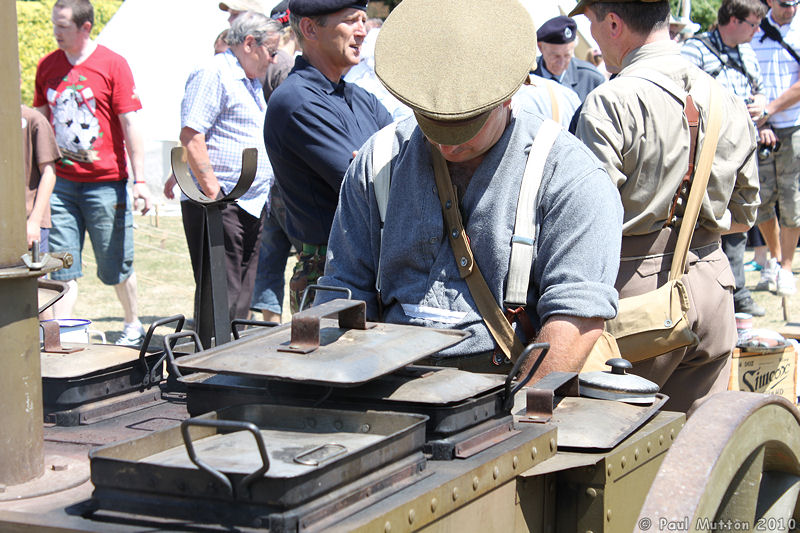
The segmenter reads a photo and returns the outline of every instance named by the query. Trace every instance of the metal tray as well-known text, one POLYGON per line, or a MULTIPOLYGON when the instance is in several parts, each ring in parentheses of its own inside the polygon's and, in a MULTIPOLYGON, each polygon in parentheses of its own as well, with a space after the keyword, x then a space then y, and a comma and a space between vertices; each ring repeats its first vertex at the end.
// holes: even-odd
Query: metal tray
POLYGON ((365 302, 349 300, 334 300, 293 315, 292 325, 285 325, 247 336, 236 341, 192 355, 182 356, 175 362, 182 371, 197 371, 335 386, 355 386, 391 372, 455 344, 470 335, 467 331, 437 329, 403 325, 365 322, 365 302), (338 315, 338 321, 324 318, 331 315, 338 315))
POLYGON ((93 496, 100 507, 104 509, 105 491, 109 494, 108 502, 116 501, 111 495, 124 491, 134 498, 139 494, 157 494, 198 500, 218 500, 287 508, 302 503, 422 449, 424 439, 426 416, 372 411, 357 412, 268 405, 242 405, 224 409, 185 421, 179 426, 142 437, 95 449, 90 452, 91 479, 96 488, 93 496))

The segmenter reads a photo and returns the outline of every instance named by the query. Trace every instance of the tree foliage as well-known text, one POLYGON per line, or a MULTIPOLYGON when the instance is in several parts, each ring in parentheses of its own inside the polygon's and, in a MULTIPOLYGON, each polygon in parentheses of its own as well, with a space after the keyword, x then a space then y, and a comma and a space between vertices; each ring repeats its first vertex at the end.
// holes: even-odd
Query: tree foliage
MULTIPOLYGON (((56 0, 16 0, 20 70, 21 82, 20 87, 23 103, 31 106, 33 98, 35 74, 38 61, 46 54, 56 49, 52 31, 51 12, 56 0)), ((92 0, 95 12, 95 22, 91 37, 95 37, 119 8, 123 0, 92 0)))
MULTIPOLYGON (((691 20, 701 25, 701 31, 706 31, 712 24, 716 22, 717 13, 722 0, 692 0, 691 5, 691 20)), ((673 14, 677 17, 680 13, 680 0, 670 0, 673 14)))

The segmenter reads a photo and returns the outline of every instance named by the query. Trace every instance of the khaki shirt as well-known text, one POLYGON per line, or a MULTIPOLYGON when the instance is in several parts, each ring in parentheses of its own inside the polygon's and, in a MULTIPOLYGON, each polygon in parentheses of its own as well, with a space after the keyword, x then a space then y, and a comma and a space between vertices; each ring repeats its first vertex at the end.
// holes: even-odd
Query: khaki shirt
MULTIPOLYGON (((698 155, 703 141, 709 108, 709 83, 715 83, 712 78, 682 57, 676 44, 670 41, 660 41, 642 46, 626 56, 619 76, 591 92, 585 102, 577 124, 576 134, 602 162, 619 190, 624 210, 623 235, 643 235, 660 230, 667 219, 674 195, 688 167, 689 131, 682 104, 667 92, 645 79, 629 75, 638 69, 655 70, 667 76, 691 94, 702 116, 697 147, 698 155)), ((717 150, 699 218, 699 225, 711 231, 722 232, 730 229, 731 221, 753 225, 759 203, 755 129, 743 101, 724 89, 723 118, 717 150)))

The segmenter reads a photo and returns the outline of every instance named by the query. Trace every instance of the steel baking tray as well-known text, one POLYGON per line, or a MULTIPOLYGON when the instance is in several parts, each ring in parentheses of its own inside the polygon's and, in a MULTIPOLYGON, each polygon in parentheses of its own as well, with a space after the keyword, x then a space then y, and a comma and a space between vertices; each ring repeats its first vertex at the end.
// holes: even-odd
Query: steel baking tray
POLYGON ((133 439, 95 449, 90 452, 91 479, 95 486, 94 500, 104 509, 104 493, 128 492, 133 499, 138 494, 159 494, 196 500, 218 500, 288 508, 309 500, 334 488, 353 481, 392 462, 420 451, 425 441, 425 416, 372 411, 360 412, 268 405, 240 405, 188 419, 178 426, 133 439))
POLYGON ((181 357, 175 361, 181 371, 195 371, 337 386, 355 386, 389 373, 453 345, 470 335, 467 331, 438 329, 403 325, 365 322, 365 302, 349 300, 334 300, 293 315, 292 323, 250 335, 233 342, 195 354, 181 357), (336 314, 339 320, 324 318, 336 314))

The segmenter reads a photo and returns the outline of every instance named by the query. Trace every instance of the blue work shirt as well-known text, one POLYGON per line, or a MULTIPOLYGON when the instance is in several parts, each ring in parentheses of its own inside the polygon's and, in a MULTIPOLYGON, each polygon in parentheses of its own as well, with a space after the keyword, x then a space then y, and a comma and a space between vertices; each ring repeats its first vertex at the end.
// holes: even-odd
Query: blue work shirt
POLYGON ((268 154, 287 209, 287 230, 290 236, 304 243, 316 245, 326 244, 337 205, 340 187, 345 173, 353 157, 352 153, 360 148, 370 136, 392 121, 392 117, 373 95, 359 87, 341 80, 337 83, 332 82, 302 57, 298 57, 288 77, 271 95, 265 121, 264 136, 268 154))

